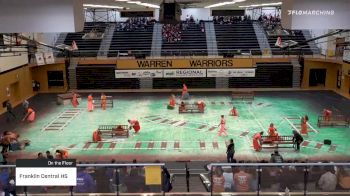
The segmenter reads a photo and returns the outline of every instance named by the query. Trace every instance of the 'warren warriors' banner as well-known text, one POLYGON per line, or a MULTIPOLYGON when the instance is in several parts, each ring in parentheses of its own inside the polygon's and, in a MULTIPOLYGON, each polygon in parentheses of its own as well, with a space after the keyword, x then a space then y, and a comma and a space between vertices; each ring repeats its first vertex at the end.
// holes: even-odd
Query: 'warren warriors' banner
POLYGON ((290 29, 350 29, 350 1, 348 0, 287 0, 283 0, 282 9, 282 24, 283 28, 290 29))
POLYGON ((202 69, 211 68, 223 68, 246 67, 252 67, 253 63, 252 59, 248 59, 241 58, 243 59, 236 58, 232 59, 228 58, 216 59, 196 59, 190 58, 192 59, 149 59, 143 60, 127 59, 123 59, 117 60, 117 69, 173 69, 182 68, 199 69, 204 68, 202 69))

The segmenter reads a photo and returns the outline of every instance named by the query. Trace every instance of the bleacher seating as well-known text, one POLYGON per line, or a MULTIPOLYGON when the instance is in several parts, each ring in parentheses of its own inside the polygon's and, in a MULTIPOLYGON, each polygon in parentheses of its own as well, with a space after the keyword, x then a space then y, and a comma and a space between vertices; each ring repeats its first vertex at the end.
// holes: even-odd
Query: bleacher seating
POLYGON ((148 24, 150 25, 146 25, 144 29, 139 29, 131 31, 124 31, 118 28, 115 29, 109 50, 108 57, 114 57, 126 55, 140 57, 149 56, 151 51, 152 42, 153 28, 154 24, 148 24))
MULTIPOLYGON (((170 43, 165 40, 163 40, 162 45, 162 55, 165 56, 205 56, 208 54, 207 51, 206 35, 205 32, 202 32, 200 24, 190 23, 188 23, 186 30, 182 30, 181 33, 181 41, 175 42, 170 42, 170 43)), ((183 24, 185 23, 187 22, 183 22, 183 24)))
POLYGON ((239 22, 232 24, 215 24, 215 29, 217 45, 219 51, 219 55, 223 55, 224 56, 228 53, 232 55, 238 55, 244 53, 249 53, 252 49, 252 55, 261 55, 261 53, 258 42, 253 26, 251 22, 239 22))
POLYGON ((84 28, 85 29, 81 32, 72 33, 68 33, 64 42, 65 46, 66 45, 72 46, 72 42, 75 41, 77 45, 78 49, 78 51, 74 51, 75 55, 77 55, 85 57, 96 57, 100 47, 102 39, 83 39, 82 37, 87 33, 92 32, 90 31, 95 30, 98 32, 104 33, 105 29, 108 25, 108 23, 100 22, 86 22, 84 28))
POLYGON ((293 67, 290 62, 267 62, 263 63, 256 63, 256 70, 255 77, 239 77, 229 78, 229 87, 232 88, 274 88, 274 87, 278 88, 283 87, 292 87, 293 67))
POLYGON ((267 33, 267 36, 270 46, 273 55, 302 55, 300 54, 308 55, 312 55, 313 53, 308 45, 304 47, 297 49, 283 50, 277 46, 275 46, 278 37, 281 37, 282 42, 289 41, 287 40, 292 40, 299 43, 305 42, 306 40, 302 32, 303 31, 295 30, 289 35, 283 35, 279 36, 275 35, 268 35, 267 33))

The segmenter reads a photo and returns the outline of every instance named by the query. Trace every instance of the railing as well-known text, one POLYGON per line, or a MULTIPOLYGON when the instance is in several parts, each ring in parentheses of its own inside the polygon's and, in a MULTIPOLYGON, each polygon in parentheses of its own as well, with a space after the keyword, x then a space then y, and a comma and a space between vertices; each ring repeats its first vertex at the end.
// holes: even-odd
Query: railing
POLYGON ((214 163, 207 165, 208 172, 199 173, 194 169, 189 169, 186 163, 184 169, 169 169, 170 173, 177 170, 182 172, 174 172, 175 175, 185 175, 185 182, 180 182, 186 186, 186 191, 180 193, 174 190, 169 192, 166 190, 171 180, 164 163, 136 163, 132 164, 77 164, 78 175, 76 187, 16 187, 9 183, 6 185, 6 181, 15 180, 15 165, 0 165, 2 178, 1 182, 5 182, 1 187, 0 191, 8 192, 16 190, 17 195, 94 195, 176 195, 222 195, 226 194, 233 195, 267 195, 271 196, 284 195, 319 195, 350 195, 350 163, 243 163, 214 163), (189 186, 194 183, 189 180, 191 175, 198 175, 203 183, 194 186, 203 186, 209 191, 197 192, 193 192, 189 186), (151 185, 146 179, 148 175, 161 177, 157 184, 151 185))
MULTIPOLYGON (((134 59, 156 59, 179 58, 196 58, 200 57, 209 58, 220 58, 224 57, 233 58, 281 58, 296 57, 300 55, 305 57, 314 58, 334 60, 342 60, 342 57, 337 57, 318 54, 305 55, 302 49, 299 53, 294 52, 292 53, 289 51, 283 51, 283 53, 279 55, 274 55, 270 54, 266 55, 261 54, 261 49, 251 49, 233 50, 219 49, 218 53, 223 55, 211 56, 207 55, 207 50, 200 49, 192 50, 194 49, 188 50, 189 49, 183 50, 179 49, 167 50, 162 50, 162 56, 150 57, 151 50, 122 50, 113 50, 103 51, 101 52, 112 53, 114 55, 106 58, 111 59, 121 59, 125 58, 134 59)), ((100 59, 104 57, 96 57, 97 51, 89 50, 79 50, 72 53, 71 57, 82 59, 100 59), (93 55, 87 55, 91 53, 93 55)), ((56 56, 60 57, 64 57, 63 53, 56 52, 56 56)), ((272 48, 271 50, 273 51, 277 50, 272 48)), ((309 50, 308 48, 304 50, 309 50)))
POLYGON ((349 195, 350 185, 348 181, 350 177, 349 169, 350 163, 266 163, 261 164, 255 163, 235 163, 231 164, 227 163, 215 163, 209 165, 211 184, 211 195, 215 195, 217 192, 226 193, 235 193, 239 192, 239 195, 247 195, 246 193, 253 192, 259 196, 263 192, 271 192, 270 195, 325 195, 349 195), (233 176, 231 187, 225 185, 221 186, 220 179, 224 178, 225 173, 233 176))

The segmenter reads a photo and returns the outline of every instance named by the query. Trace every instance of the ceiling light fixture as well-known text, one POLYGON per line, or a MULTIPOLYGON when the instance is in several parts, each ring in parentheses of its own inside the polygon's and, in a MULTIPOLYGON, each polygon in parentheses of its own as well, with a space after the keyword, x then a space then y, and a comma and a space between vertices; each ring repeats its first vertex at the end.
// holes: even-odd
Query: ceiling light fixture
POLYGON ((139 4, 143 2, 138 1, 127 1, 127 3, 132 4, 139 4))
POLYGON ((123 9, 123 7, 117 6, 104 5, 92 4, 83 4, 84 7, 99 8, 104 8, 119 9, 123 9))
POLYGON ((274 3, 270 3, 258 4, 254 4, 246 6, 238 6, 241 8, 248 8, 257 7, 272 6, 282 5, 282 2, 278 2, 274 3))
POLYGON ((233 4, 246 1, 247 0, 235 0, 231 1, 228 1, 214 4, 204 7, 207 8, 211 8, 218 7, 226 5, 233 5, 233 4))

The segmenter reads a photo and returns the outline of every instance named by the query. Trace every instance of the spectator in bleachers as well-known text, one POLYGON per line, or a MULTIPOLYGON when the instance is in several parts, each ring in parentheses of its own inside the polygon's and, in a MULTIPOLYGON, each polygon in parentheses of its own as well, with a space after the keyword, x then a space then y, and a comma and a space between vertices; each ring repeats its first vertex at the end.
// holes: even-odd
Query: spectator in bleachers
POLYGON ((273 154, 271 154, 271 157, 270 162, 275 163, 283 163, 283 157, 279 154, 278 150, 275 150, 273 154))
POLYGON ((340 166, 337 172, 338 184, 339 188, 349 190, 350 188, 350 171, 348 167, 341 166, 341 168, 340 166))
POLYGON ((334 191, 336 188, 337 182, 337 178, 335 174, 334 169, 332 166, 328 166, 324 168, 326 172, 321 176, 318 182, 318 187, 323 191, 334 191))
POLYGON ((92 193, 96 191, 96 185, 93 178, 88 172, 87 168, 83 169, 79 169, 78 173, 77 174, 77 181, 76 192, 79 193, 92 193))
POLYGON ((152 18, 141 17, 137 17, 135 18, 131 18, 127 19, 127 21, 122 23, 118 23, 117 26, 117 30, 120 31, 142 31, 149 30, 146 28, 150 25, 154 24, 157 21, 152 18))
POLYGON ((221 167, 216 167, 214 172, 213 175, 212 179, 213 183, 213 192, 224 192, 225 190, 225 179, 223 175, 223 171, 221 167))
POLYGON ((251 22, 251 17, 246 15, 244 16, 214 16, 213 19, 214 24, 231 24, 247 22, 251 22))
POLYGON ((241 167, 243 168, 239 168, 239 172, 235 173, 233 178, 235 191, 240 192, 246 192, 250 191, 251 187, 252 179, 251 175, 245 171, 245 168, 241 167))
POLYGON ((181 37, 182 29, 181 24, 164 24, 162 29, 162 33, 164 41, 169 42, 167 43, 179 42, 181 41, 181 37))

